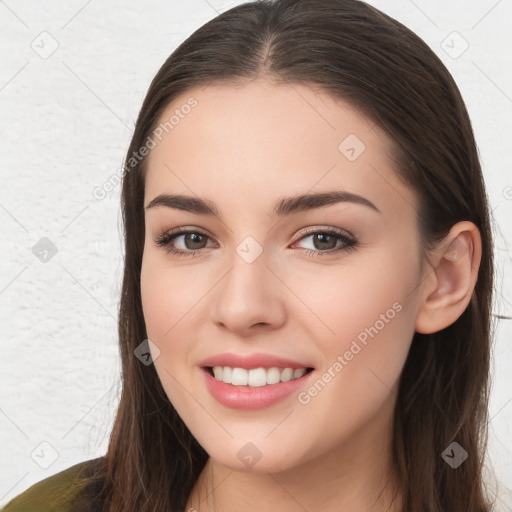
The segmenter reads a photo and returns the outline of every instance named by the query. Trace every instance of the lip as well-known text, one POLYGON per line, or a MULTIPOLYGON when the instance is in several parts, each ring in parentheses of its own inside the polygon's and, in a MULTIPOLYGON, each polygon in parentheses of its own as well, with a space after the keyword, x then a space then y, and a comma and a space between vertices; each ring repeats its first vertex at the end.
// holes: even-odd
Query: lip
POLYGON ((282 382, 275 384, 258 387, 244 386, 236 386, 219 381, 209 373, 208 368, 201 368, 201 372, 204 377, 206 386, 212 396, 222 405, 234 409, 241 409, 250 410, 261 409, 269 407, 290 396, 298 393, 301 387, 305 387, 310 380, 315 371, 313 370, 299 378, 286 382, 282 382))
POLYGON ((288 359, 283 358, 269 354, 261 353, 256 353, 248 355, 239 355, 231 353, 223 353, 208 358, 199 364, 203 367, 224 366, 244 368, 248 370, 262 367, 267 368, 273 367, 298 369, 301 368, 311 368, 312 366, 306 363, 303 363, 288 359))

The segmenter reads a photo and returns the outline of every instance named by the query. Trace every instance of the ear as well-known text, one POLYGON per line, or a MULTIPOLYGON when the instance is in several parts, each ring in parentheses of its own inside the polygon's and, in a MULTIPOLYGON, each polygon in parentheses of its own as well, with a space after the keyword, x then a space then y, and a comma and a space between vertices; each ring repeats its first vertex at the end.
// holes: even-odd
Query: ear
POLYGON ((464 311, 469 303, 477 280, 482 250, 480 232, 473 222, 463 221, 453 226, 448 234, 434 251, 430 262, 433 267, 428 270, 429 274, 422 283, 421 301, 416 320, 415 328, 417 332, 427 334, 437 332, 454 323, 464 311))

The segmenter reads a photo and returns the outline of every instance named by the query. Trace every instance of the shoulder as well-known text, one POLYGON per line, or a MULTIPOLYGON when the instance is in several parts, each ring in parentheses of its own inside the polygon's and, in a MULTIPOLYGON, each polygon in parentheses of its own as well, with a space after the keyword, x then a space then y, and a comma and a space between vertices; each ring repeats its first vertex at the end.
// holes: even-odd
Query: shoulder
POLYGON ((0 512, 73 512, 74 508, 80 504, 80 491, 84 488, 80 483, 89 477, 93 476, 97 468, 104 461, 104 457, 85 461, 77 464, 66 469, 33 485, 8 503, 0 512))

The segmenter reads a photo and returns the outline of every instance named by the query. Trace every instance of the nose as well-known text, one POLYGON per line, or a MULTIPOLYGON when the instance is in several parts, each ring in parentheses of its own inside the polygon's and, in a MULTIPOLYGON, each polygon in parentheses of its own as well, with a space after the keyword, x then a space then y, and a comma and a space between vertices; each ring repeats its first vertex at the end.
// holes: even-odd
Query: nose
POLYGON ((276 277, 277 271, 268 267, 268 262, 264 251, 257 259, 249 263, 237 254, 231 259, 232 266, 215 288, 215 292, 212 297, 213 307, 213 320, 219 327, 232 332, 242 337, 252 336, 256 333, 280 328, 286 322, 285 297, 285 290, 282 281, 276 277))

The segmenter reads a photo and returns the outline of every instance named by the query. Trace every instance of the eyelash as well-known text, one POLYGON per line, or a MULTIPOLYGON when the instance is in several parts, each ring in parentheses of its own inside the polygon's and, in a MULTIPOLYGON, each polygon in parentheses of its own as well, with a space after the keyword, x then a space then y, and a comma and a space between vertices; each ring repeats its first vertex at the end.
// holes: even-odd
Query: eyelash
MULTIPOLYGON (((321 234, 335 237, 345 243, 339 247, 323 251, 311 249, 303 249, 307 255, 315 257, 336 253, 343 251, 349 252, 355 249, 358 243, 356 239, 345 234, 337 230, 330 228, 324 229, 309 229, 296 241, 300 241, 312 235, 321 234)), ((194 257, 202 250, 189 250, 185 251, 173 248, 170 243, 180 236, 188 234, 198 234, 210 238, 207 234, 197 229, 189 230, 181 228, 177 228, 166 232, 160 235, 154 240, 157 245, 164 248, 167 252, 179 257, 194 257)))

